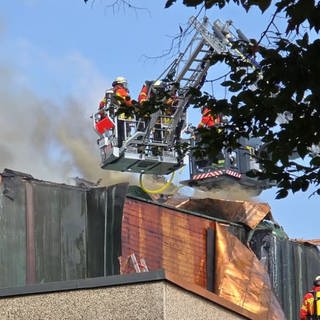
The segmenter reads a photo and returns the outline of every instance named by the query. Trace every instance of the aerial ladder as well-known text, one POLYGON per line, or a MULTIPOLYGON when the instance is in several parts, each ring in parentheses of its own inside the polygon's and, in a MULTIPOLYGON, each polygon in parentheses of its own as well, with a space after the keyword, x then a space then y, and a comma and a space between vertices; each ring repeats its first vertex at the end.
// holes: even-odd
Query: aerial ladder
MULTIPOLYGON (((154 80, 164 80, 166 91, 175 95, 176 103, 173 113, 169 115, 165 114, 160 108, 151 114, 147 120, 134 116, 123 119, 125 131, 123 142, 118 140, 119 118, 116 111, 118 106, 112 98, 112 92, 107 92, 103 120, 100 111, 93 115, 93 126, 99 136, 97 142, 100 150, 101 162, 100 166, 104 169, 126 172, 133 172, 142 174, 165 175, 172 173, 184 166, 184 153, 180 151, 179 145, 182 141, 182 135, 188 127, 187 122, 187 110, 190 105, 191 97, 191 89, 201 89, 206 79, 208 71, 211 66, 211 58, 215 55, 229 52, 251 62, 252 67, 256 68, 257 64, 253 58, 246 56, 232 45, 235 41, 249 41, 239 28, 233 33, 230 28, 232 21, 221 22, 218 18, 212 25, 206 16, 201 22, 195 17, 190 17, 189 26, 193 31, 193 35, 185 48, 171 64, 164 75, 154 80)), ((190 163, 190 180, 184 183, 197 186, 203 184, 209 187, 214 185, 203 181, 220 176, 226 176, 240 181, 245 169, 251 169, 248 165, 241 172, 240 163, 232 169, 229 161, 229 168, 219 168, 219 173, 200 176, 194 163, 190 163)), ((252 162, 256 168, 253 157, 249 155, 246 162, 252 162)))

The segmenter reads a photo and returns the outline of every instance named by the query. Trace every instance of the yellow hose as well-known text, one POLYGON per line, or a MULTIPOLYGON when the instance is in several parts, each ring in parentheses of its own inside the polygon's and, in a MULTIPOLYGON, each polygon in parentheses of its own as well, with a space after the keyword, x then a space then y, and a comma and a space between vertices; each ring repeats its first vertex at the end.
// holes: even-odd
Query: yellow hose
POLYGON ((171 182, 172 182, 175 175, 175 171, 174 171, 171 176, 169 180, 160 188, 154 190, 146 189, 143 183, 143 178, 142 180, 143 173, 140 174, 139 183, 140 181, 140 186, 144 192, 151 194, 156 194, 161 193, 170 186, 171 182))

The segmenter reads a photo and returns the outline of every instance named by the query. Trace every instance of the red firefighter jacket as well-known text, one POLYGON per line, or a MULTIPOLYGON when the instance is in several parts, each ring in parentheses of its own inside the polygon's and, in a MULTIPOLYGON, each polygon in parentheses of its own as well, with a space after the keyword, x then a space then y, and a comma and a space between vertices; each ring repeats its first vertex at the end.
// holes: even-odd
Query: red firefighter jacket
POLYGON ((211 127, 215 126, 215 125, 220 123, 220 117, 218 116, 214 117, 211 113, 211 110, 208 108, 204 108, 203 112, 202 113, 202 117, 200 122, 198 126, 198 128, 207 127, 211 127))
POLYGON ((148 100, 148 96, 149 86, 146 84, 144 84, 139 94, 138 99, 138 103, 141 103, 147 100, 148 100))
POLYGON ((128 106, 128 107, 132 106, 132 100, 129 94, 129 90, 125 88, 121 85, 115 85, 113 89, 114 93, 114 94, 116 98, 120 103, 122 105, 128 106))
MULTIPOLYGON (((144 84, 139 94, 138 99, 138 103, 140 103, 140 104, 149 99, 149 97, 152 93, 148 92, 150 91, 150 87, 152 84, 152 82, 149 82, 148 80, 148 82, 144 84)), ((176 106, 178 101, 175 93, 173 93, 171 97, 166 100, 165 103, 166 104, 171 107, 176 106)))
POLYGON ((317 308, 315 308, 315 306, 314 293, 315 293, 319 300, 320 298, 320 286, 316 286, 318 287, 313 287, 313 288, 312 292, 308 292, 304 297, 302 305, 300 309, 300 320, 305 320, 309 319, 307 317, 315 314, 315 309, 317 310, 317 316, 319 316, 315 319, 320 319, 320 300, 317 304, 317 308))
MULTIPOLYGON (((129 90, 120 85, 115 85, 112 90, 113 90, 114 95, 121 105, 130 106, 132 106, 132 100, 129 94, 129 90)), ((105 107, 106 103, 106 97, 105 97, 100 101, 99 106, 99 110, 105 107)))

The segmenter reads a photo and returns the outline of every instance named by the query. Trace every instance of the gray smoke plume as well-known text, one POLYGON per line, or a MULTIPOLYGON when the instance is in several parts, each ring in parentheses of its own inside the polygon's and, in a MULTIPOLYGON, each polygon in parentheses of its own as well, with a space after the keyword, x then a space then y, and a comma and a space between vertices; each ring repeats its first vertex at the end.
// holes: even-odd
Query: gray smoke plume
MULTIPOLYGON (((94 132, 87 105, 94 105, 95 101, 88 99, 84 100, 82 95, 75 97, 71 95, 60 103, 49 97, 43 98, 31 89, 20 79, 25 76, 20 74, 18 69, 9 63, 0 63, 0 108, 1 112, 0 123, 0 170, 7 168, 31 174, 34 178, 63 183, 71 183, 70 177, 80 176, 91 181, 102 179, 101 185, 110 185, 115 183, 135 181, 130 175, 102 170, 99 165, 99 151, 96 142, 98 136, 94 132)), ((93 106, 92 112, 96 111, 93 106)), ((96 97, 97 101, 101 97, 96 97)))

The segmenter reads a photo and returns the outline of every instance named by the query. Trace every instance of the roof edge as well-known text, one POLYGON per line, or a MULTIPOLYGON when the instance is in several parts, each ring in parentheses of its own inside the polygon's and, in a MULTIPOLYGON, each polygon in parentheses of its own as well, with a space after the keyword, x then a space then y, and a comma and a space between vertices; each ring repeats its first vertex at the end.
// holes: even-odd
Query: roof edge
POLYGON ((236 313, 249 319, 258 320, 259 318, 257 315, 219 296, 210 291, 203 288, 198 285, 191 283, 181 279, 181 278, 174 274, 166 271, 164 271, 165 275, 165 279, 174 284, 182 288, 187 291, 191 292, 222 307, 228 310, 236 313))
POLYGON ((159 281, 163 281, 164 280, 185 290, 212 302, 228 310, 236 313, 249 319, 259 319, 256 315, 248 311, 233 303, 228 301, 205 289, 197 285, 183 280, 172 273, 168 272, 163 269, 160 269, 148 272, 134 273, 123 275, 117 275, 102 277, 83 279, 63 281, 52 282, 7 288, 0 288, 0 297, 5 298, 38 294, 44 294, 58 292, 79 290, 99 288, 136 284, 159 281))
POLYGON ((44 293, 48 293, 66 291, 107 287, 131 284, 135 284, 149 282, 154 281, 165 280, 165 274, 163 269, 153 271, 137 273, 133 273, 124 275, 116 275, 101 277, 82 279, 51 282, 27 285, 19 287, 0 288, 0 297, 9 297, 44 293))
POLYGON ((200 213, 194 211, 188 210, 182 208, 176 207, 161 203, 156 202, 156 201, 144 199, 136 196, 126 194, 126 198, 133 200, 147 203, 161 207, 179 212, 185 213, 191 215, 210 220, 238 227, 242 227, 243 225, 244 224, 240 223, 230 221, 223 219, 210 216, 200 213))

